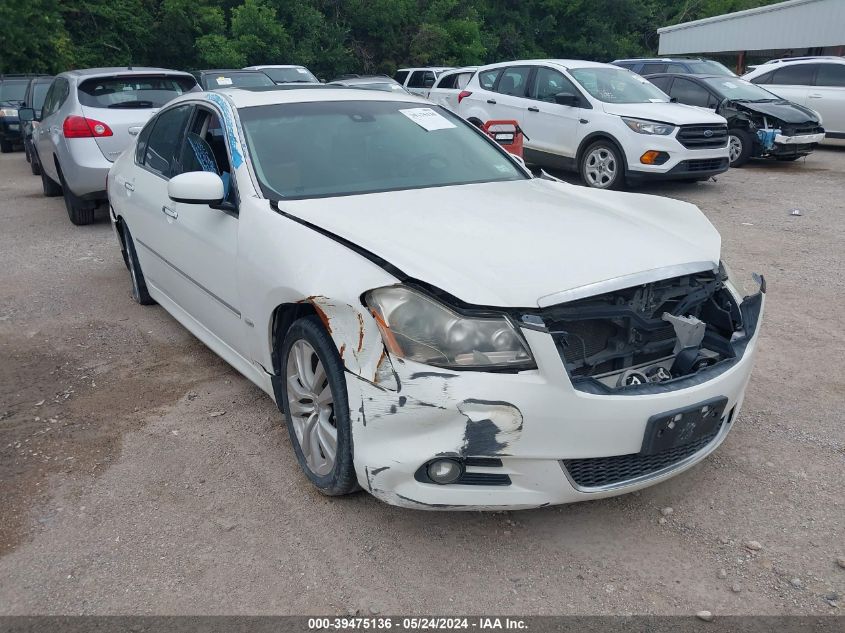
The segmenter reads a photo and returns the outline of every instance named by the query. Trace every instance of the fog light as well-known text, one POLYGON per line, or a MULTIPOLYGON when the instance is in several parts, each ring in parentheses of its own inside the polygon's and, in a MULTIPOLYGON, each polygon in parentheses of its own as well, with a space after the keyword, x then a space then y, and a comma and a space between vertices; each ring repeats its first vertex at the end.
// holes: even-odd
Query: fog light
POLYGON ((451 459, 439 459, 430 463, 427 468, 427 472, 430 479, 434 482, 440 484, 448 484, 453 483, 459 479, 462 474, 463 469, 460 463, 451 459))
POLYGON ((640 157, 640 162, 644 164, 653 165, 660 165, 666 162, 669 158, 668 153, 654 150, 649 150, 640 157))

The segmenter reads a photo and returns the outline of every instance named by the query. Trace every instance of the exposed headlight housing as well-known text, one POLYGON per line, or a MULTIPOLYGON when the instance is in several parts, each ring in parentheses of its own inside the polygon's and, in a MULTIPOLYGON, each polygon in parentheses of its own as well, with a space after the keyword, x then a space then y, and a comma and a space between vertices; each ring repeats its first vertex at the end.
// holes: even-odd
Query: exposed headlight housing
POLYGON ((395 356, 439 367, 455 369, 495 370, 508 369, 516 370, 534 368, 535 364, 527 345, 518 330, 507 316, 477 317, 459 314, 429 296, 404 286, 392 286, 369 291, 364 298, 379 327, 386 347, 395 356))
POLYGON ((0 108, 0 116, 7 117, 18 117, 18 110, 13 108, 0 108))
POLYGON ((674 130, 675 126, 670 124, 632 118, 622 117, 622 119, 629 128, 635 132, 642 134, 653 135, 659 135, 666 136, 671 134, 674 130))

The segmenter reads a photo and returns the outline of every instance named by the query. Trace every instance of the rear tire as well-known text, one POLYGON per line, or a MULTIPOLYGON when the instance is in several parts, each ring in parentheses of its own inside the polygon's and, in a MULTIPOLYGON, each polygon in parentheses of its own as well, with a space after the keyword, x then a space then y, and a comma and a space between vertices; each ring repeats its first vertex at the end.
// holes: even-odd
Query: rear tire
POLYGON ((91 224, 94 218, 95 205, 90 202, 81 200, 72 193, 65 180, 62 173, 61 169, 57 164, 57 168, 61 183, 64 200, 68 216, 72 224, 79 226, 91 224))
POLYGON ((589 187, 600 189, 620 189, 625 181, 625 155, 613 142, 602 139, 587 147, 583 152, 579 164, 579 172, 584 183, 589 187))
POLYGON ((132 285, 132 295, 134 300, 141 305, 151 305, 155 304, 155 300, 149 294, 144 276, 136 252, 131 234, 125 222, 120 223, 124 246, 127 265, 129 269, 132 285))
POLYGON ((730 167, 733 168, 739 167, 747 163, 751 156, 753 149, 753 138, 747 131, 737 128, 729 129, 729 151, 730 167))
POLYGON ((39 161, 39 169, 41 177, 43 193, 45 197, 57 197, 63 194, 61 186, 54 181, 45 173, 41 167, 39 161))
POLYGON ((349 404, 342 363, 336 347, 317 315, 309 315, 294 322, 286 335, 281 352, 282 408, 295 455, 305 475, 324 495, 337 496, 351 493, 358 488, 354 466, 349 404), (327 403, 326 394, 332 400, 327 403))

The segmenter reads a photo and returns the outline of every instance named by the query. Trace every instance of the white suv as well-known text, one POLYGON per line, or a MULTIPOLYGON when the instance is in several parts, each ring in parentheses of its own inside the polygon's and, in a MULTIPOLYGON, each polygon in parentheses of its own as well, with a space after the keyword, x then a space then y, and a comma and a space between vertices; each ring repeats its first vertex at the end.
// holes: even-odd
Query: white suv
POLYGON ((608 64, 569 60, 535 60, 499 63, 480 68, 459 96, 458 114, 477 125, 492 119, 516 119, 525 133, 525 158, 527 162, 543 166, 577 170, 588 186, 609 189, 622 187, 625 182, 649 179, 703 180, 727 170, 729 165, 726 119, 706 109, 670 102, 669 97, 643 78, 627 70, 608 64))
POLYGON ((477 67, 466 67, 443 72, 434 85, 425 95, 430 101, 447 108, 453 111, 457 111, 458 101, 458 97, 477 70, 477 67))
POLYGON ((768 90, 785 99, 812 109, 820 113, 827 138, 845 138, 845 57, 805 57, 801 58, 774 60, 755 67, 752 71, 743 76, 744 79, 763 86, 768 90))
POLYGON ((428 90, 432 88, 440 75, 447 71, 452 70, 452 67, 422 67, 420 68, 403 68, 398 70, 393 78, 410 92, 421 96, 425 96, 428 90))

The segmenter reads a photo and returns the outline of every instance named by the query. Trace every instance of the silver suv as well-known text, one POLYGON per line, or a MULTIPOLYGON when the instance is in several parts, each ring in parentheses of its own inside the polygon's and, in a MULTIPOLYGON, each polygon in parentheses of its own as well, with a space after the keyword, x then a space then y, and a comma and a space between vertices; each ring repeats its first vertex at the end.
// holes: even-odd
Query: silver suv
MULTIPOLYGON (((33 160, 40 166, 44 195, 50 197, 62 195, 72 224, 80 225, 92 223, 98 202, 106 199, 106 179, 110 166, 131 143, 147 121, 161 106, 183 93, 198 89, 196 79, 188 73, 156 68, 98 68, 70 71, 57 75, 48 92, 41 112, 40 123, 33 132, 33 160)), ((36 114, 30 109, 22 109, 19 115, 23 120, 33 120, 36 114)))

